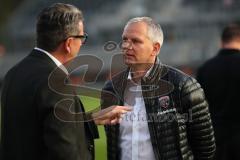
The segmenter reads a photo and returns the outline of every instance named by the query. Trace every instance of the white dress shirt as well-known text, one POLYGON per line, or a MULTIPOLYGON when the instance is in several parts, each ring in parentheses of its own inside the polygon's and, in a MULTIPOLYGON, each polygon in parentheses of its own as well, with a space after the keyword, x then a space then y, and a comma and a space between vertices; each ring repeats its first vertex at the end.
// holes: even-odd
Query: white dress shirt
MULTIPOLYGON (((144 100, 142 95, 142 91, 141 84, 136 84, 132 79, 130 72, 129 73, 128 77, 128 81, 124 94, 124 105, 133 106, 133 110, 132 111, 125 114, 120 124, 120 134, 119 139, 121 151, 121 160, 155 160, 155 158, 149 132, 148 124, 145 106, 144 100)), ((147 76, 149 73, 151 69, 150 69, 145 76, 147 76)))

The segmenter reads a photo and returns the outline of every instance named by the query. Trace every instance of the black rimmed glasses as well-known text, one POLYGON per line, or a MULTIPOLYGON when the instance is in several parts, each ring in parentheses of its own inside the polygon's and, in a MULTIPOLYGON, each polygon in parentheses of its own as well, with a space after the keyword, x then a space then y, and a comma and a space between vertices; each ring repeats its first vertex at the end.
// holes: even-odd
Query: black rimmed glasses
POLYGON ((85 32, 84 35, 73 35, 68 37, 68 38, 73 37, 73 38, 77 38, 81 39, 82 44, 85 44, 87 40, 88 36, 87 32, 86 34, 85 32))

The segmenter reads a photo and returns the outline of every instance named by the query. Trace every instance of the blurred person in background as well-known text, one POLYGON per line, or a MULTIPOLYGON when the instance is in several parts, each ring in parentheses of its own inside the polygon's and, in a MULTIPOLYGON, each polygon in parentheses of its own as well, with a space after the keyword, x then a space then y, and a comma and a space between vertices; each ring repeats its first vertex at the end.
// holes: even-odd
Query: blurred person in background
POLYGON ((206 62, 200 67, 197 74, 197 78, 204 90, 208 101, 211 115, 215 132, 217 150, 216 151, 216 160, 240 160, 240 154, 239 150, 240 146, 240 124, 239 126, 240 118, 239 120, 240 110, 239 96, 240 86, 240 25, 236 23, 234 24, 230 24, 223 29, 221 37, 221 47, 217 55, 206 62))
POLYGON ((4 44, 3 46, 0 42, 0 58, 5 55, 6 50, 4 46, 4 44))
POLYGON ((127 106, 111 106, 106 109, 87 114, 84 114, 84 108, 74 89, 68 87, 63 82, 69 75, 67 70, 63 64, 76 57, 81 47, 86 40, 87 36, 84 31, 83 16, 80 10, 73 5, 60 3, 56 3, 49 7, 43 9, 40 13, 37 20, 37 45, 26 58, 12 68, 5 77, 3 87, 1 99, 1 105, 2 109, 1 120, 2 159, 7 160, 94 160, 94 138, 98 138, 98 132, 95 124, 114 124, 119 122, 120 115, 130 110, 127 106), (56 88, 50 88, 55 85, 56 88))
MULTIPOLYGON (((0 43, 0 58, 3 58, 6 52, 5 46, 0 43)), ((0 96, 1 94, 2 80, 2 76, 0 79, 0 96)), ((1 63, 1 59, 0 62, 1 63)), ((1 67, 1 64, 0 65, 1 67)))
POLYGON ((192 159, 201 160, 209 160, 213 158, 215 151, 215 143, 213 130, 207 102, 206 102, 203 90, 195 79, 172 67, 161 63, 157 56, 163 44, 163 33, 160 25, 156 23, 149 17, 137 17, 128 21, 123 31, 122 38, 122 47, 124 62, 129 67, 125 70, 115 75, 108 81, 103 89, 101 106, 106 107, 109 105, 128 105, 133 106, 133 110, 124 115, 120 123, 112 126, 105 124, 105 128, 107 139, 107 154, 109 160, 168 160, 179 159, 188 160, 192 159), (106 96, 108 92, 114 94, 116 98, 112 96, 106 96))

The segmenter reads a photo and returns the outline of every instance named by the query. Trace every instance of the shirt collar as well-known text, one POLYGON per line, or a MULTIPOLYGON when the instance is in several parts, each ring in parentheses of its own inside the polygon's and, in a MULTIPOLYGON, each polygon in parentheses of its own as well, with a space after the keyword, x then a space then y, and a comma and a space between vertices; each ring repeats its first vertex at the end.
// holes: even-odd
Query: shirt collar
POLYGON ((58 67, 63 70, 66 74, 69 74, 68 71, 64 65, 57 59, 48 52, 47 51, 37 47, 34 48, 34 49, 42 52, 46 54, 57 66, 58 67))
MULTIPOLYGON (((153 68, 154 64, 153 64, 149 70, 148 70, 144 76, 145 77, 149 76, 150 73, 153 68)), ((128 73, 128 77, 127 78, 128 80, 132 80, 131 68, 128 73)))

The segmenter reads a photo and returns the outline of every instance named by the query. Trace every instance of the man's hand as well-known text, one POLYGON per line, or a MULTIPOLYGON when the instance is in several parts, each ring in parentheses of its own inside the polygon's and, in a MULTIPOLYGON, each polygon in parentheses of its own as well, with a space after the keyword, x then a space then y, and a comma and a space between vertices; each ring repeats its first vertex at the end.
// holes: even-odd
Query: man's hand
POLYGON ((111 106, 109 107, 99 111, 92 114, 92 117, 95 123, 99 125, 114 124, 119 123, 121 119, 122 115, 132 110, 132 108, 128 106, 111 106))

